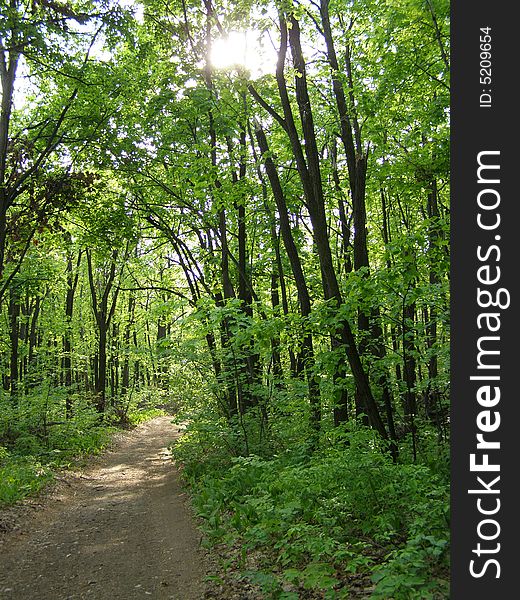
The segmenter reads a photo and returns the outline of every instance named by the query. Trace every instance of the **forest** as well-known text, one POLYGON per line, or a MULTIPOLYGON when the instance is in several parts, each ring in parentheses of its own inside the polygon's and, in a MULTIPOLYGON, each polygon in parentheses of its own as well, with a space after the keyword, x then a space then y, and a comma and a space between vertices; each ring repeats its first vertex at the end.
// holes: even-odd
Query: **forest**
POLYGON ((35 493, 77 457, 99 452, 116 429, 132 426, 157 414, 172 414, 187 430, 173 448, 208 546, 221 548, 225 570, 259 588, 264 598, 356 598, 355 587, 370 588, 372 599, 449 598, 449 416, 450 412, 449 251, 449 2, 440 0, 0 0, 0 508, 35 493))

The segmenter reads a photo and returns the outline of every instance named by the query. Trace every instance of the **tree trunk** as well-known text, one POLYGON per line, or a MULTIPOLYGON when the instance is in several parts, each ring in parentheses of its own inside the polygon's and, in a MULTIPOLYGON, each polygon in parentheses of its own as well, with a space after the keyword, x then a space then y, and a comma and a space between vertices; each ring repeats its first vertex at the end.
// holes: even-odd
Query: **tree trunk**
POLYGON ((31 320, 28 339, 28 360, 29 366, 34 365, 35 359, 34 353, 37 345, 37 326, 41 308, 42 302, 41 296, 36 296, 33 310, 31 320))
POLYGON ((402 326, 403 348, 404 359, 403 360, 403 370, 404 380, 406 387, 405 393, 404 410, 405 417, 409 423, 412 423, 417 413, 417 407, 415 387, 416 383, 415 339, 414 332, 415 310, 415 303, 406 303, 406 295, 403 302, 402 326))
POLYGON ((98 326, 98 343, 97 366, 97 374, 95 386, 96 406, 99 413, 104 413, 106 406, 106 386, 107 364, 107 330, 106 323, 102 322, 98 326))
MULTIPOLYGON (((269 146, 263 129, 257 123, 256 130, 256 137, 263 159, 273 193, 279 216, 281 234, 294 278, 297 290, 301 316, 305 319, 311 314, 311 301, 298 251, 292 235, 291 227, 285 198, 275 165, 269 154, 269 146)), ((319 429, 321 418, 321 404, 319 386, 314 370, 314 354, 313 343, 311 333, 306 333, 302 341, 301 356, 307 378, 312 418, 313 429, 319 429)))
MULTIPOLYGON (((319 156, 315 135, 310 98, 308 93, 305 64, 301 47, 299 22, 291 15, 289 35, 294 68, 296 72, 295 83, 296 95, 305 143, 306 162, 295 124, 283 72, 287 43, 287 26, 282 15, 281 20, 281 44, 277 69, 277 81, 284 112, 286 130, 289 136, 303 188, 313 228, 313 235, 321 267, 322 281, 325 299, 331 301, 331 307, 339 309, 342 299, 329 244, 328 231, 320 169, 319 156)), ((371 425, 386 439, 387 433, 371 390, 367 375, 361 362, 356 342, 350 324, 346 319, 341 319, 334 337, 343 344, 357 388, 367 410, 371 425)))
POLYGON ((2 90, 0 113, 0 281, 4 275, 6 246, 7 238, 7 212, 13 200, 12 196, 6 184, 7 178, 7 166, 9 139, 9 133, 15 81, 19 59, 19 49, 12 48, 6 52, 3 48, 0 57, 0 78, 2 90))
POLYGON ((166 389, 167 381, 167 374, 168 368, 166 362, 166 355, 165 348, 167 329, 167 325, 159 321, 157 328, 157 350, 158 358, 157 356, 158 370, 158 384, 161 389, 166 389))
MULTIPOLYGON (((425 396, 425 412, 427 417, 439 427, 442 417, 440 403, 440 395, 436 381, 438 374, 438 362, 436 349, 437 343, 437 323, 438 315, 436 305, 434 301, 426 311, 425 319, 426 339, 426 345, 429 352, 428 369, 428 384, 425 396)), ((433 294, 435 289, 439 287, 441 281, 438 272, 436 262, 436 256, 439 252, 438 245, 442 235, 439 222, 440 216, 438 204, 437 180, 432 180, 427 200, 427 213, 430 223, 428 231, 429 243, 429 281, 433 294)))
MULTIPOLYGON (((277 389, 283 387, 283 373, 280 350, 280 339, 278 335, 274 335, 271 341, 271 348, 272 366, 274 385, 277 389)), ((274 313, 279 310, 280 300, 278 287, 279 275, 275 265, 271 274, 271 303, 274 313)))
POLYGON ((128 301, 128 311, 127 309, 128 320, 125 327, 124 336, 124 345, 125 351, 121 379, 121 396, 125 396, 128 392, 130 384, 130 362, 129 357, 130 347, 131 329, 134 321, 135 297, 131 291, 128 301))
POLYGON ((20 306, 20 302, 18 290, 14 286, 10 288, 9 305, 9 317, 10 357, 9 386, 11 396, 14 400, 17 394, 19 381, 19 328, 20 306))
MULTIPOLYGON (((368 277, 370 268, 367 239, 366 196, 366 181, 368 153, 362 146, 361 129, 357 119, 349 44, 346 50, 346 68, 350 91, 348 99, 344 89, 334 43, 330 21, 328 0, 321 0, 320 10, 324 35, 327 49, 327 57, 332 73, 332 82, 340 123, 340 135, 344 148, 349 176, 353 213, 354 239, 353 246, 354 270, 366 269, 365 277, 368 277)), ((371 345, 375 354, 381 361, 386 354, 378 308, 374 308, 367 314, 362 310, 358 310, 358 329, 361 334, 360 352, 362 356, 371 345)), ((390 438, 396 441, 392 409, 392 397, 387 373, 381 372, 377 382, 381 389, 387 416, 390 438)), ((356 410, 358 414, 365 411, 365 400, 359 388, 356 388, 356 410)), ((342 227, 345 233, 350 234, 348 228, 342 227)), ((342 213, 340 204, 340 216, 342 213)))
POLYGON ((76 271, 74 274, 73 257, 72 251, 67 254, 67 287, 65 307, 65 331, 63 337, 63 354, 62 368, 64 375, 64 382, 67 389, 66 406, 66 418, 71 418, 73 409, 72 402, 72 347, 72 322, 74 306, 74 299, 79 276, 79 268, 81 261, 82 252, 80 250, 76 262, 76 271))
POLYGON ((97 360, 95 364, 96 368, 95 384, 96 406, 99 413, 104 414, 106 406, 107 349, 107 341, 109 326, 115 310, 119 291, 119 287, 114 287, 118 256, 118 251, 114 249, 111 253, 108 272, 102 286, 100 299, 97 293, 91 254, 90 250, 86 250, 89 284, 91 293, 92 307, 96 321, 98 333, 98 349, 97 360))

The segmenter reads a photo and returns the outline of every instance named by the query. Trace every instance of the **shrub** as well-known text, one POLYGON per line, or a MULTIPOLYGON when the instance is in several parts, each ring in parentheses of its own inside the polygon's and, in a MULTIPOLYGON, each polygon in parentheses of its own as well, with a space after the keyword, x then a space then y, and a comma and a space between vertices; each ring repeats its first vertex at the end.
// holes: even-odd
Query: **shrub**
POLYGON ((269 459, 255 455, 226 457, 224 440, 231 434, 223 424, 219 426, 197 423, 173 449, 174 457, 184 462, 184 471, 195 491, 194 505, 209 541, 242 545, 245 552, 259 551, 266 556, 265 569, 260 568, 254 577, 250 572, 244 574, 263 588, 266 594, 280 593, 288 583, 328 594, 333 599, 352 574, 373 574, 375 586, 374 597, 387 599, 430 598, 444 589, 448 565, 449 521, 449 489, 447 483, 425 465, 395 464, 380 450, 374 432, 362 428, 344 433, 342 441, 310 455, 307 446, 297 446, 269 459))

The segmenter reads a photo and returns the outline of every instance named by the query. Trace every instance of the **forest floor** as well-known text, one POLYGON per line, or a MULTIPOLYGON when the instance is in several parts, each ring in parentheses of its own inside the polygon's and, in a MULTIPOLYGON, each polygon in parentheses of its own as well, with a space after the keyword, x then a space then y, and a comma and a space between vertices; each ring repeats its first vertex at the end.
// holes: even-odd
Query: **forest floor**
POLYGON ((205 597, 204 581, 206 557, 200 546, 200 536, 189 510, 178 472, 172 463, 166 446, 180 434, 169 417, 159 417, 143 424, 131 431, 118 434, 110 450, 90 460, 85 468, 64 473, 57 482, 37 498, 0 512, 0 598, 8 600, 74 600, 78 599, 113 600, 154 599, 197 600, 205 597))

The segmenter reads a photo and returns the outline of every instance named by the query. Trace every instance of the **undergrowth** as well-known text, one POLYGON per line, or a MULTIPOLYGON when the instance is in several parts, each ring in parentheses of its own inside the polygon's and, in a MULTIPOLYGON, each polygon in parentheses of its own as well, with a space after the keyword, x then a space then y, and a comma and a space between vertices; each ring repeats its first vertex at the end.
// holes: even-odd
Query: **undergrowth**
POLYGON ((172 448, 174 456, 183 466, 183 473, 193 490, 195 511, 200 518, 208 544, 223 544, 235 549, 240 576, 260 587, 266 599, 324 598, 329 599, 354 598, 350 584, 363 578, 372 591, 370 598, 382 600, 407 600, 448 598, 449 516, 449 486, 442 469, 433 469, 426 464, 393 463, 388 455, 382 451, 373 432, 362 427, 335 433, 334 444, 323 443, 321 449, 311 452, 306 444, 294 445, 271 456, 256 454, 235 457, 229 450, 233 442, 233 434, 228 426, 200 420, 191 424, 182 439, 172 448), (254 568, 247 559, 255 555, 254 568))
POLYGON ((73 398, 73 411, 71 417, 66 418, 64 397, 61 390, 39 389, 28 396, 18 397, 16 404, 8 397, 0 398, 0 507, 13 504, 27 496, 36 494, 51 480, 55 471, 81 465, 87 457, 98 453, 109 445, 113 433, 122 426, 132 427, 166 412, 153 406, 153 400, 142 394, 126 406, 123 420, 117 406, 110 407, 102 420, 88 399, 78 396, 73 398))

